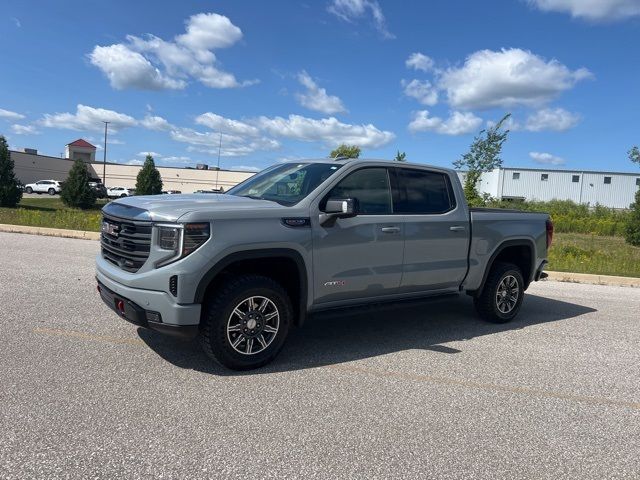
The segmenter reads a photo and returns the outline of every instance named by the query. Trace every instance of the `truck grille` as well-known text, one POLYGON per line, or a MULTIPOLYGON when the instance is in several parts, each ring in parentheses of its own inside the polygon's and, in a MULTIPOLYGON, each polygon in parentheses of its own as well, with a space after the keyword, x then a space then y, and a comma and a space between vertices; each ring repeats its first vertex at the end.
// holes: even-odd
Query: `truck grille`
POLYGON ((122 269, 129 272, 137 272, 143 265, 149 256, 150 252, 152 226, 151 222, 144 222, 121 219, 104 214, 103 219, 101 237, 101 247, 102 257, 122 269))

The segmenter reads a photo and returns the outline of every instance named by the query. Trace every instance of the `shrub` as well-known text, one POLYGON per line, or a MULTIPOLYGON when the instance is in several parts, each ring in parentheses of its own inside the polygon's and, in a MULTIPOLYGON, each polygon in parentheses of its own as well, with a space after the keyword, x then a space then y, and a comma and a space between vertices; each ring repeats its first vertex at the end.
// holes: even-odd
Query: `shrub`
POLYGON ((156 167, 152 155, 147 155, 142 169, 138 172, 135 189, 136 191, 136 195, 155 195, 161 193, 163 185, 160 174, 156 167))
POLYGON ((625 240, 630 244, 636 246, 640 246, 640 189, 636 192, 635 201, 631 206, 631 212, 627 221, 624 232, 625 240))
POLYGON ((5 137, 0 135, 0 206, 5 207, 16 207, 22 198, 22 192, 18 186, 18 181, 15 177, 14 170, 14 163, 10 156, 7 143, 5 137))
POLYGON ((63 183, 60 195, 62 200, 67 207, 86 209, 92 208, 96 202, 96 196, 94 190, 89 186, 90 176, 86 165, 81 159, 76 159, 69 173, 67 180, 63 183))

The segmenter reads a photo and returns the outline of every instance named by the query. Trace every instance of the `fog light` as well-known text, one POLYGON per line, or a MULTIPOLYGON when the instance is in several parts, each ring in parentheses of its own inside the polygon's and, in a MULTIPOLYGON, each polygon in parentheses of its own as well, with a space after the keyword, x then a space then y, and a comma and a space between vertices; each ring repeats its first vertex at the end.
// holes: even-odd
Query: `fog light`
POLYGON ((177 275, 174 275, 170 277, 169 285, 169 289, 171 293, 174 297, 177 297, 178 289, 178 279, 177 275))
POLYGON ((149 311, 145 311, 146 319, 147 321, 152 322, 159 323, 163 320, 161 320, 161 315, 157 312, 149 311))

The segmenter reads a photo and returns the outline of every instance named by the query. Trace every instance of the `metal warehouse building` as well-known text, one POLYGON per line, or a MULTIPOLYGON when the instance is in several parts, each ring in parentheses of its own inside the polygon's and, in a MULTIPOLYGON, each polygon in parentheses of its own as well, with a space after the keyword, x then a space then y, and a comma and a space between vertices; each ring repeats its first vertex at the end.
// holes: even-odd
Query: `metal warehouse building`
MULTIPOLYGON (((478 187, 479 193, 487 193, 496 199, 548 201, 553 200, 570 200, 576 203, 594 206, 598 204, 611 208, 621 209, 628 208, 635 200, 635 195, 640 185, 640 173, 629 173, 598 171, 592 171, 516 168, 500 168, 482 174, 478 187)), ((464 172, 458 172, 460 179, 464 181, 464 172)))

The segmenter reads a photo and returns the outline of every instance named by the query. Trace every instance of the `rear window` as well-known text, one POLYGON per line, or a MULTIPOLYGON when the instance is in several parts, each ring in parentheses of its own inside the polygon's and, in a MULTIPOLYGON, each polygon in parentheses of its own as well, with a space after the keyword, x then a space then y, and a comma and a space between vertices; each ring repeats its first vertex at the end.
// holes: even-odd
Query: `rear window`
POLYGON ((416 214, 440 214, 452 210, 455 206, 455 199, 448 176, 442 173, 408 169, 396 169, 398 184, 400 192, 400 198, 398 204, 394 206, 395 213, 416 214))

